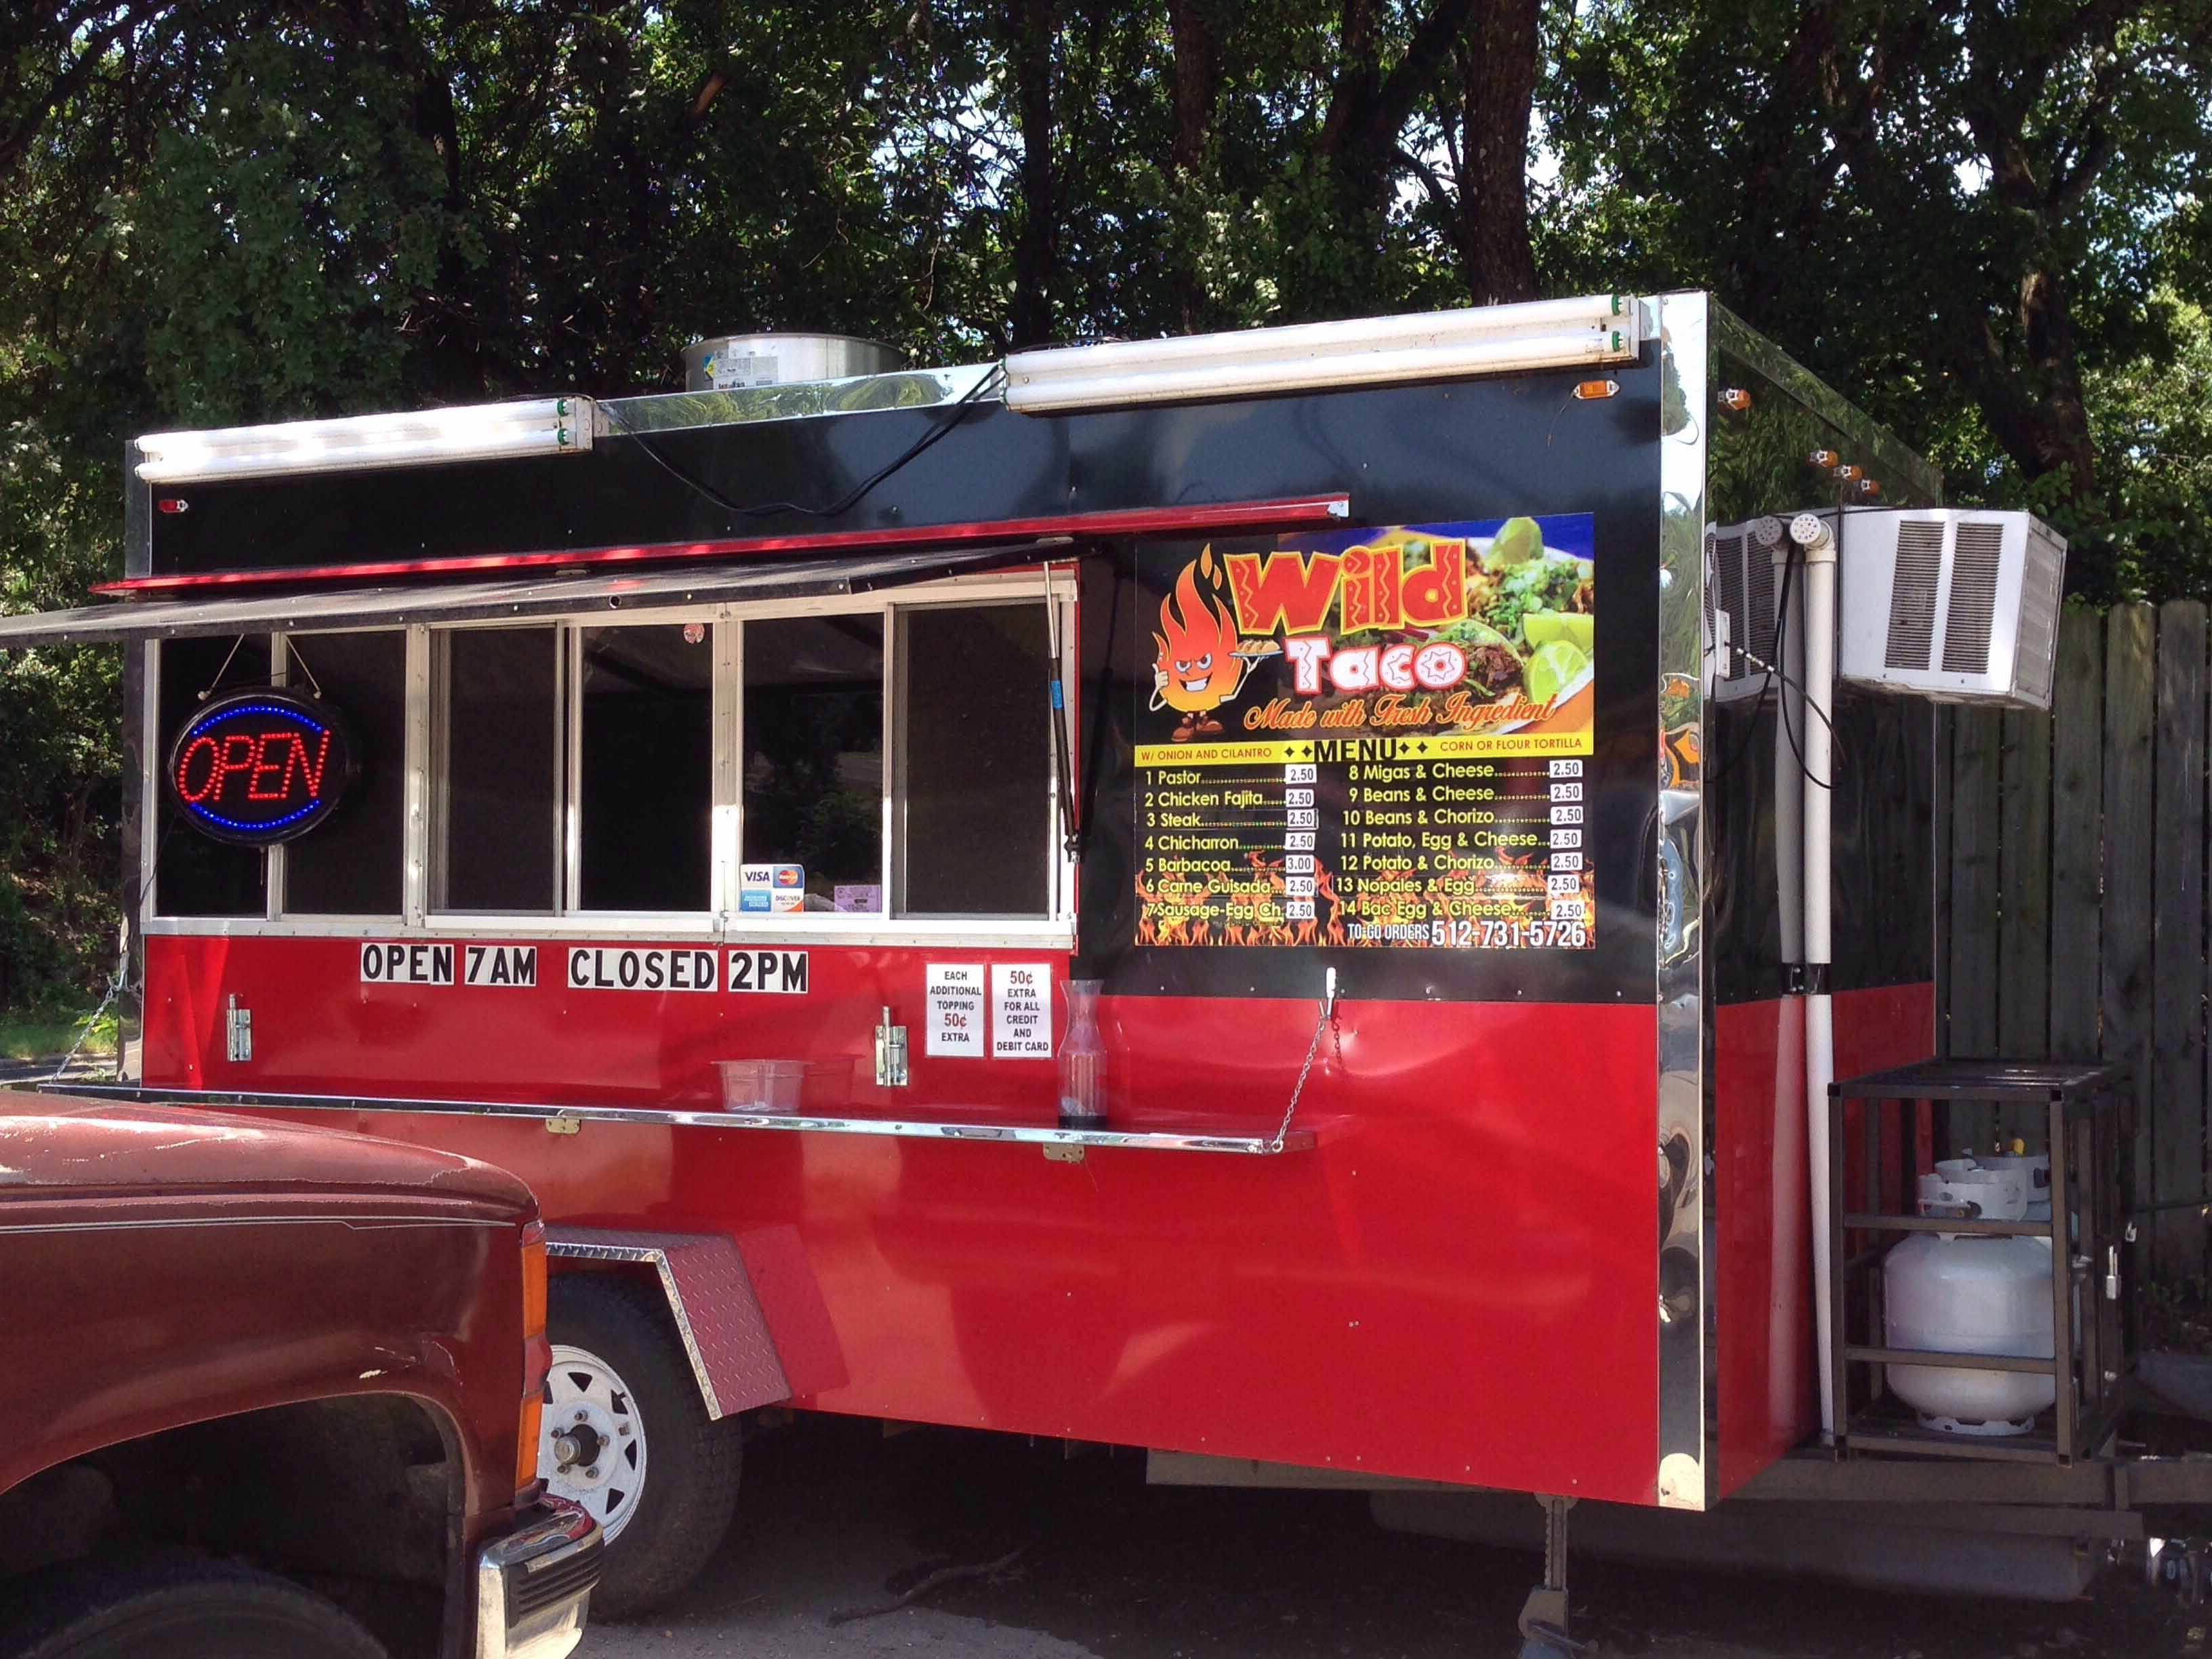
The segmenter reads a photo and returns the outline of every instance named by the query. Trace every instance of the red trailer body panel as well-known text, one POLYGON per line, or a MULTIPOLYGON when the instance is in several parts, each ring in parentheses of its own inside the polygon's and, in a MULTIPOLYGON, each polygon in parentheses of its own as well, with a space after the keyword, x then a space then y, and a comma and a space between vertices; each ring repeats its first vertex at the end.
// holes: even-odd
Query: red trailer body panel
MULTIPOLYGON (((1792 999, 1720 1006, 1715 1012, 1714 1141, 1722 1151, 1716 1169, 1719 1246, 1716 1263, 1720 1498, 1736 1491, 1818 1428, 1807 1164, 1802 1005, 1792 999)), ((1923 983, 1840 993, 1832 1000, 1838 1074, 1854 1076, 1924 1059, 1935 1050, 1935 987, 1923 983)), ((1864 1170, 1855 1165, 1846 1177, 1855 1184, 1866 1180, 1864 1170)))
MULTIPOLYGON (((1080 1165, 1048 1162, 1031 1146, 593 1122, 565 1137, 526 1120, 378 1110, 349 1117, 379 1133, 478 1155, 523 1176, 553 1220, 731 1233, 753 1254, 795 1236, 812 1282, 781 1308, 772 1287, 762 1297, 803 1407, 1649 1504, 1656 1466, 1653 1145, 1653 1009, 1347 1002, 1299 1112, 1322 1132, 1313 1152, 1269 1159, 1094 1152, 1080 1165), (835 1354, 805 1339, 806 1297, 826 1309, 835 1354), (1576 1054, 1571 1088, 1557 1062, 1576 1054)), ((826 996, 757 999, 569 992, 556 974, 532 989, 362 986, 349 940, 165 938, 149 940, 149 1084, 319 1093, 445 1091, 475 1076, 508 1097, 618 1103, 644 1078, 670 1097, 704 1096, 709 1056, 792 1041, 799 1019, 806 1050, 857 1054, 878 1000, 918 997, 926 952, 815 950, 826 996), (223 1060, 222 1006, 234 994, 254 1006, 256 1054, 249 1067, 223 1060)), ((1312 1003, 1261 1000, 1238 1005, 1237 1042, 1221 1041, 1219 1006, 1182 998, 1111 999, 1106 1018, 1133 1098, 1261 1131, 1279 1119, 1315 1025, 1312 1003)), ((1050 1068, 917 1058, 908 1105, 1046 1121, 1050 1068)), ((560 963, 570 946, 544 942, 540 961, 560 963)))

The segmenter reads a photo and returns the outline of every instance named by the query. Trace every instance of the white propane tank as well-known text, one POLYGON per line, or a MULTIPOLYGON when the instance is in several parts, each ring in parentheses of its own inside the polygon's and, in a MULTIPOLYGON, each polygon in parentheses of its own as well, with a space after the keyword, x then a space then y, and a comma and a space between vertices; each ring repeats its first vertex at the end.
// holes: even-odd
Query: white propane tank
MULTIPOLYGON (((2049 1239, 1915 1233, 1893 1249, 1884 1261, 1886 1338, 1892 1348, 2050 1358, 2054 1350, 2049 1239)), ((2027 1373, 1901 1365, 1887 1368, 1890 1390, 1916 1410, 1923 1426, 1966 1435, 2002 1436, 2029 1432, 2038 1413, 2054 1404, 2054 1379, 2027 1373)), ((1921 1213, 2001 1220, 2024 1218, 2028 1204, 2029 1160, 2021 1158, 2007 1168, 1988 1168, 1968 1159, 1942 1161, 1918 1182, 1921 1213)))
POLYGON ((1993 1169, 2019 1169, 2024 1171, 2027 1189, 2025 1219, 2045 1221, 2051 1219, 2051 1161, 2048 1153, 2028 1155, 2023 1142, 2016 1139, 2010 1143, 2011 1150, 1977 1159, 1984 1167, 1993 1169))

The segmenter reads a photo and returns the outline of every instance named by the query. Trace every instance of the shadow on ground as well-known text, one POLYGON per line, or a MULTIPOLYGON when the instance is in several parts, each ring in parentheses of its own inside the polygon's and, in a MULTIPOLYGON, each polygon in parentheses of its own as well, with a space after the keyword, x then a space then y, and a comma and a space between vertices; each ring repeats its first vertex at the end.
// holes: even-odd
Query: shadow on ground
MULTIPOLYGON (((1538 1568, 1535 1555, 1386 1534, 1373 1525, 1358 1495, 1148 1488, 1135 1455, 1063 1455, 1057 1444, 925 1430, 884 1438, 873 1423, 805 1418, 749 1445, 740 1520, 722 1554, 691 1592, 648 1625, 595 1627, 583 1659, 738 1655, 756 1659, 918 1650, 1039 1659, 1506 1659, 1516 1651, 1513 1620, 1538 1568), (945 1581, 899 1610, 833 1624, 836 1614, 884 1607, 939 1567, 996 1561, 1018 1547, 1019 1557, 998 1574, 945 1581)), ((1577 1559, 1572 1577, 1578 1632, 1604 1655, 1729 1659, 2161 1659, 2203 1652, 2204 1617, 2122 1572, 2107 1572, 2091 1599, 2063 1607, 1894 1596, 1793 1580, 1656 1570, 1577 1559)))

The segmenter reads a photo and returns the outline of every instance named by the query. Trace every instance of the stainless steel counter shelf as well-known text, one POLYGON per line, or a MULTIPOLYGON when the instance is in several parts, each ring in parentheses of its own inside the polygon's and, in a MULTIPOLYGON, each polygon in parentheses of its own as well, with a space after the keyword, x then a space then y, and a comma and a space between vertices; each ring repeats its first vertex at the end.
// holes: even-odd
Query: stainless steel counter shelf
POLYGON ((407 1112, 535 1119, 553 1127, 598 1122, 674 1125, 712 1129, 848 1134, 947 1141, 1029 1145, 1079 1153, 1091 1149, 1212 1153, 1264 1157, 1311 1150, 1318 1139, 1313 1128, 1293 1127, 1283 1136, 1194 1130, 1083 1129, 969 1120, 750 1113, 711 1107, 664 1107, 449 1100, 157 1088, 135 1085, 62 1083, 43 1085, 41 1091, 221 1109, 224 1107, 292 1110, 407 1112))

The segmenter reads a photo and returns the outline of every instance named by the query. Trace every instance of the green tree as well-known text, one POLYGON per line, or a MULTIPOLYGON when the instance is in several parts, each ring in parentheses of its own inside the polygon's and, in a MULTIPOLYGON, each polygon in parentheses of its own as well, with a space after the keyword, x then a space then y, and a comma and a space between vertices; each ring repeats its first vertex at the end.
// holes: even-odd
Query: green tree
POLYGON ((1776 7, 1751 0, 1705 0, 1690 9, 1638 0, 1598 0, 1563 35, 1553 83, 1553 128, 1568 190, 1547 243, 1554 271, 1572 280, 1627 266, 1643 281, 1711 283, 1725 299, 1921 443, 1953 452, 1954 483, 1968 498, 2010 494, 2038 502, 2076 538, 2071 579, 2093 595, 2116 592, 2127 565, 2087 387, 2110 367, 2172 349, 2172 310, 2154 299, 2202 261, 2197 196, 2212 156, 2212 7, 2203 0, 1947 0, 1912 6, 1854 0, 1776 7))

